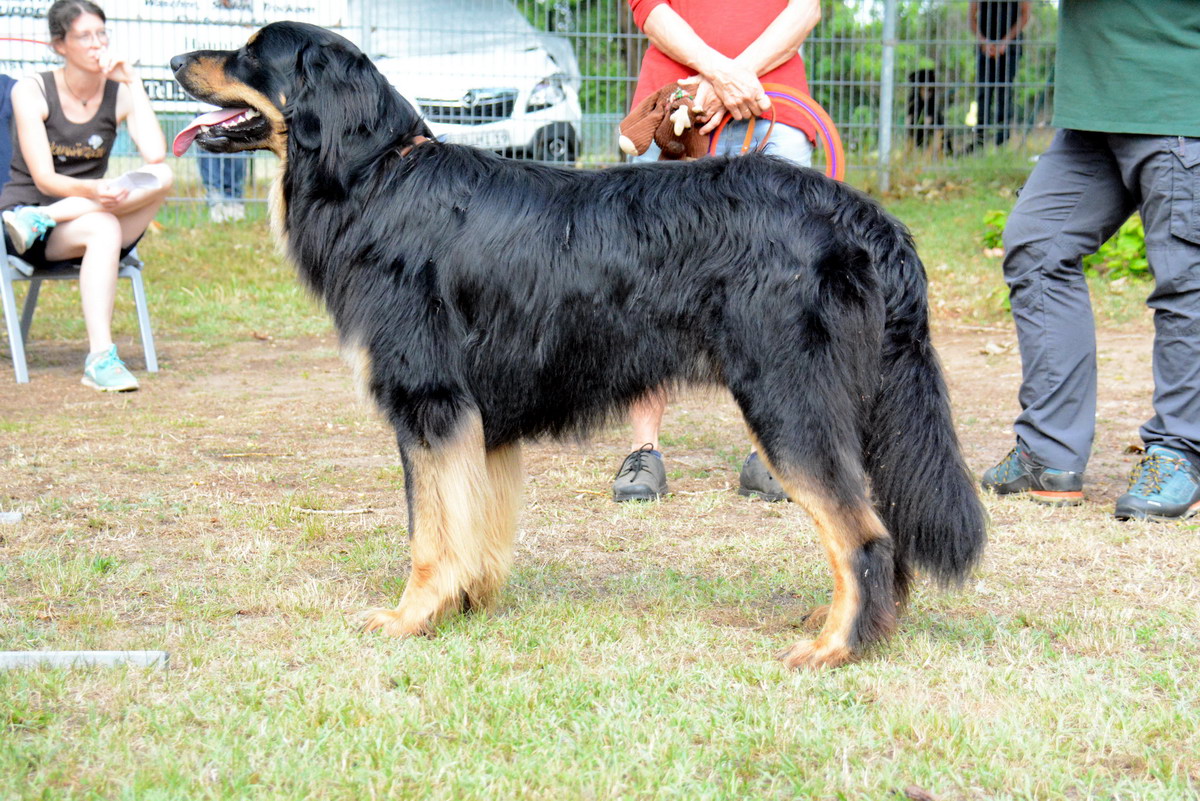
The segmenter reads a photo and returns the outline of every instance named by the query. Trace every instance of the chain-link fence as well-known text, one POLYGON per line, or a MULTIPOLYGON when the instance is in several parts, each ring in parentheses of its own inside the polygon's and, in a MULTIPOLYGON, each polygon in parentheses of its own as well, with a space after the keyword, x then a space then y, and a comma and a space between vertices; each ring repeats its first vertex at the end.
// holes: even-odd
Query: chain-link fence
MULTIPOLYGON (((235 48, 260 26, 277 19, 301 19, 335 29, 364 49, 403 95, 420 107, 437 135, 521 158, 594 167, 620 162, 615 128, 628 109, 646 40, 635 27, 625 0, 110 0, 104 4, 113 47, 134 57, 169 139, 200 109, 180 92, 166 65, 172 55, 197 48, 235 48)), ((803 47, 812 95, 829 111, 842 136, 853 180, 885 182, 896 169, 970 170, 982 163, 981 152, 1039 149, 1051 110, 1056 6, 1053 0, 972 3, 961 0, 822 0, 823 19, 803 47)), ((176 161, 179 213, 190 205, 218 217, 237 216, 263 201, 277 164, 264 154, 210 157, 191 153, 176 161)), ((48 38, 41 3, 0 1, 0 72, 18 75, 53 69, 58 61, 43 43, 48 38)), ((121 138, 114 170, 136 159, 131 141, 121 138)))

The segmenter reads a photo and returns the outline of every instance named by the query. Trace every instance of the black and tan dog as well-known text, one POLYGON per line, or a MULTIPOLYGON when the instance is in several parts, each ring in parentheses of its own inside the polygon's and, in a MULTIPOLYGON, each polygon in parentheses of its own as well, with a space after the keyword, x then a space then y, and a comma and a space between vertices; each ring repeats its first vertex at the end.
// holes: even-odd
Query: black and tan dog
POLYGON ((327 306, 366 391, 394 426, 405 471, 413 568, 398 608, 364 613, 365 627, 400 636, 428 633, 442 616, 494 600, 509 571, 521 487, 520 441, 586 431, 655 388, 682 382, 728 386, 771 469, 792 498, 811 511, 832 567, 835 587, 824 627, 815 640, 798 642, 782 655, 788 666, 830 666, 845 662, 893 630, 916 564, 940 580, 961 579, 982 552, 985 516, 960 455, 940 370, 929 340, 925 273, 905 230, 872 202, 822 175, 761 155, 581 171, 508 160, 486 151, 432 141, 421 119, 353 45, 331 32, 305 24, 276 23, 259 30, 239 51, 196 51, 171 60, 177 79, 195 98, 222 108, 179 136, 177 153, 193 139, 211 152, 270 149, 284 162, 272 199, 277 226, 300 275, 327 306))

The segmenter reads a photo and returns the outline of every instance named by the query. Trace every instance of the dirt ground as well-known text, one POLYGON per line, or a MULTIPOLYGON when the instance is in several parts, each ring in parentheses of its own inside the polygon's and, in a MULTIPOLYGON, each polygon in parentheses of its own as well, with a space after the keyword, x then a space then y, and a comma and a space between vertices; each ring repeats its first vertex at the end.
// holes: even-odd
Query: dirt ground
MULTIPOLYGON (((50 498, 148 494, 175 497, 219 491, 248 504, 274 502, 279 491, 316 491, 329 506, 389 508, 404 516, 394 444, 383 423, 357 399, 332 337, 293 341, 259 340, 248 335, 246 341, 215 350, 184 342, 160 341, 160 373, 144 374, 137 344, 122 342, 122 351, 144 384, 140 392, 117 395, 100 394, 79 384, 79 349, 65 345, 32 343, 32 383, 17 386, 7 374, 0 381, 0 466, 8 465, 0 485, 0 511, 34 507, 50 498)), ((965 456, 976 475, 1004 456, 1010 446, 1020 366, 1013 332, 1000 328, 941 325, 934 338, 944 364, 965 456)), ((1099 333, 1101 384, 1095 452, 1087 473, 1088 503, 1110 509, 1137 457, 1138 425, 1148 416, 1151 385, 1149 326, 1143 329, 1099 333)), ((736 407, 724 392, 694 391, 680 397, 670 407, 663 428, 673 493, 714 493, 735 485, 746 439, 736 407)), ((614 425, 586 442, 536 443, 525 449, 525 463, 535 503, 553 503, 583 496, 606 498, 610 480, 628 446, 629 429, 614 425)))

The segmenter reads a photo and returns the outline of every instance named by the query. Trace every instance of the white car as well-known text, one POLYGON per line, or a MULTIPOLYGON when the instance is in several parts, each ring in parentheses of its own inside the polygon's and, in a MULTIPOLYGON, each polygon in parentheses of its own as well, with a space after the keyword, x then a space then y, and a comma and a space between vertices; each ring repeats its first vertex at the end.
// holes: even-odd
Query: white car
POLYGON ((579 132, 582 116, 578 96, 580 73, 570 42, 536 30, 512 5, 496 0, 425 0, 396 4, 374 28, 366 51, 380 70, 406 99, 418 106, 434 134, 443 140, 482 147, 514 156, 557 162, 574 162, 578 155, 579 132))

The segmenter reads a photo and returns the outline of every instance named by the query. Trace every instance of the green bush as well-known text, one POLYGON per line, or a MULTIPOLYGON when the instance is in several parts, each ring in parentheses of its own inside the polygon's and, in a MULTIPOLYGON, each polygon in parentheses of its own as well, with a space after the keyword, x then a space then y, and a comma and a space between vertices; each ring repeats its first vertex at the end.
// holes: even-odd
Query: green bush
POLYGON ((1007 219, 1007 212, 998 210, 991 210, 985 214, 984 219, 985 231, 983 237, 983 247, 990 249, 1002 247, 1002 235, 1007 219))
MULTIPOLYGON (((1084 258, 1084 271, 1086 276, 1112 282, 1123 278, 1150 279, 1151 275, 1145 252, 1145 235, 1141 217, 1135 214, 1128 219, 1109 240, 1104 243, 1097 253, 1084 258)), ((984 248, 1002 247, 1002 234, 1009 214, 1004 211, 993 210, 986 213, 983 220, 985 228, 982 239, 984 248)))
POLYGON ((1120 227, 1116 234, 1105 243, 1097 253, 1084 259, 1085 273, 1090 277, 1099 277, 1111 281, 1127 277, 1150 279, 1151 275, 1145 251, 1145 235, 1141 217, 1135 214, 1120 227))

